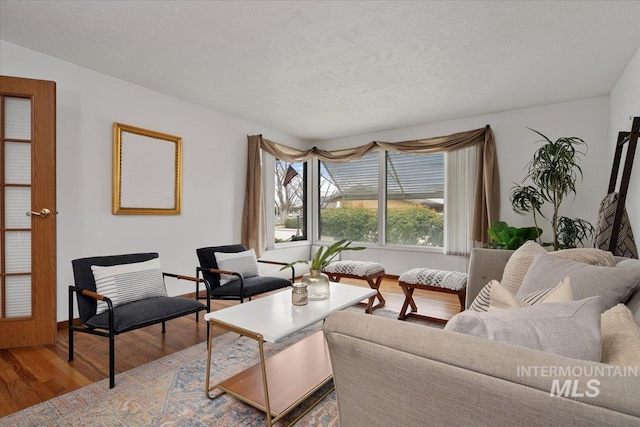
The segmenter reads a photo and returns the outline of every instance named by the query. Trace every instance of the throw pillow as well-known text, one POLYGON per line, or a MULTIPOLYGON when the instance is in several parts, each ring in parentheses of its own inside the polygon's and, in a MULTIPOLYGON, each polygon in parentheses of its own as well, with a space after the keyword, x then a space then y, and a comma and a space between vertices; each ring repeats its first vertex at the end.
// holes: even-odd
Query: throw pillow
POLYGON ((489 311, 492 305, 494 309, 503 308, 513 308, 533 305, 545 302, 572 301, 573 295, 569 278, 567 277, 555 287, 537 291, 519 298, 515 297, 499 282, 494 280, 489 283, 481 290, 468 309, 477 312, 485 312, 489 311), (492 293, 493 288, 498 286, 502 289, 495 291, 501 294, 494 296, 492 293), (500 298, 499 302, 496 298, 500 298), (510 303, 505 300, 511 301, 510 303))
POLYGON ((517 293, 528 270, 536 255, 541 254, 550 254, 562 258, 594 265, 607 266, 613 267, 616 264, 613 255, 609 252, 594 248, 581 248, 561 250, 552 252, 547 252, 547 250, 534 241, 528 241, 514 252, 505 266, 501 283, 513 294, 517 293))
POLYGON ((554 288, 547 289, 524 296, 520 299, 513 295, 503 286, 498 282, 491 287, 490 294, 490 305, 488 311, 513 308, 520 308, 542 303, 559 302, 573 301, 573 295, 569 277, 565 277, 563 281, 554 288))
POLYGON ((474 300, 469 307, 468 310, 478 312, 487 312, 489 308, 490 304, 490 291, 492 287, 495 283, 501 283, 496 280, 492 280, 486 285, 482 288, 474 300))
POLYGON ((511 255, 504 269, 501 282, 503 286, 513 294, 517 293, 521 285, 522 281, 528 270, 535 256, 541 253, 546 253, 545 249, 534 241, 527 241, 511 255))
POLYGON ((575 299, 582 299, 594 296, 601 296, 603 303, 603 312, 621 302, 626 302, 634 289, 640 282, 640 269, 625 269, 613 267, 606 267, 590 265, 564 259, 548 254, 541 254, 536 256, 523 280, 522 286, 516 295, 518 297, 547 288, 557 283, 566 276, 570 276, 575 299))
MULTIPOLYGON (((234 253, 214 252, 214 255, 219 269, 235 272, 241 274, 245 279, 259 275, 257 259, 253 248, 248 250, 234 253)), ((220 284, 222 285, 238 278, 235 276, 222 274, 220 284)))
MULTIPOLYGON (((164 282, 159 258, 155 258, 148 261, 110 266, 91 266, 96 285, 96 292, 106 297, 110 298, 114 307, 130 302, 153 297, 168 296, 164 282)), ((108 304, 103 301, 98 301, 96 315, 108 310, 108 304)))
POLYGON ((625 366, 633 366, 640 367, 640 327, 635 321, 633 314, 625 304, 618 304, 601 315, 602 349, 602 363, 625 366))
POLYGON ((592 297, 581 301, 557 302, 536 305, 515 310, 500 310, 484 313, 473 312, 468 310, 454 316, 445 326, 445 330, 462 333, 505 343, 548 352, 576 359, 600 362, 602 339, 600 329, 601 302, 599 297, 592 297))
POLYGON ((606 251, 595 248, 576 248, 572 249, 565 249, 552 252, 549 252, 550 255, 556 256, 565 259, 592 265, 611 267, 616 266, 615 258, 611 252, 606 251))

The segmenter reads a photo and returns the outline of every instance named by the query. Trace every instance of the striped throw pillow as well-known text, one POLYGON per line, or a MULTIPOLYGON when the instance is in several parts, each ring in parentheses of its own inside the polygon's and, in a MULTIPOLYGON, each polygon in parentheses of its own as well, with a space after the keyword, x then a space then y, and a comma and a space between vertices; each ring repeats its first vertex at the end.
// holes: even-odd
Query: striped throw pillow
MULTIPOLYGON (((257 260, 254 249, 248 249, 250 250, 235 253, 213 252, 219 269, 235 272, 241 274, 245 278, 253 277, 259 275, 257 260)), ((234 276, 221 274, 220 286, 238 278, 234 276)))
POLYGON ((566 278, 555 287, 542 290, 530 293, 521 297, 516 297, 498 281, 493 280, 485 286, 471 304, 469 310, 477 312, 485 312, 503 309, 523 307, 552 302, 562 302, 573 301, 573 294, 569 277, 564 277, 566 278))
MULTIPOLYGON (((111 299, 114 307, 131 302, 152 297, 167 296, 167 293, 162 274, 159 257, 148 261, 110 266, 91 266, 96 285, 96 292, 111 299)), ((98 301, 96 314, 100 314, 108 309, 107 303, 103 301, 98 301)))

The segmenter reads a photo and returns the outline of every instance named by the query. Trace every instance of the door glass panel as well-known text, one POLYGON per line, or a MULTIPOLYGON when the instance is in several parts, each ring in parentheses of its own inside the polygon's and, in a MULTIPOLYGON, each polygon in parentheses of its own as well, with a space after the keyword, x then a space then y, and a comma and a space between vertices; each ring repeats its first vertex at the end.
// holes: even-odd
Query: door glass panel
MULTIPOLYGON (((4 205, 4 218, 0 218, 3 228, 31 228, 31 218, 24 214, 31 210, 32 187, 14 187, 9 184, 31 184, 32 149, 31 142, 12 142, 5 139, 32 140, 32 131, 31 98, 5 97, 2 117, 4 132, 4 176, 0 176, 0 180, 4 185, 4 200, 0 200, 4 205)), ((4 307, 4 313, 1 313, 0 318, 30 317, 32 313, 32 290, 31 269, 31 231, 4 231, 4 246, 0 255, 0 272, 4 274, 19 273, 28 273, 20 276, 4 276, 4 292, 0 297, 0 307, 4 307)))
POLYGON ((31 189, 28 187, 5 187, 5 228, 31 228, 31 218, 25 214, 31 210, 31 189))
POLYGON ((31 271, 31 231, 9 231, 5 233, 5 273, 23 273, 31 271))
POLYGON ((31 144, 27 143, 5 142, 5 183, 16 184, 31 184, 31 144))
POLYGON ((31 99, 25 98, 5 97, 5 139, 22 139, 31 140, 31 99))
POLYGON ((26 317, 31 317, 31 305, 32 300, 31 295, 31 276, 10 276, 6 278, 6 307, 5 318, 26 317))

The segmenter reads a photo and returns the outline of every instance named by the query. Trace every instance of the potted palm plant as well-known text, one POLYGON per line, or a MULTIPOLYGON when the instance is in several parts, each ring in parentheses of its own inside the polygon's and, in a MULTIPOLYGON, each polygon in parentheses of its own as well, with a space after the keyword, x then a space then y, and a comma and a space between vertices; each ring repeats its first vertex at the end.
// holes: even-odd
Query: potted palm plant
POLYGON ((554 142, 538 131, 530 129, 543 138, 544 145, 535 152, 533 159, 529 162, 523 183, 528 179, 534 185, 525 185, 517 184, 512 187, 510 193, 510 199, 514 212, 523 215, 532 212, 535 229, 538 225, 536 213, 551 222, 553 237, 552 243, 554 250, 571 247, 575 247, 593 235, 593 226, 588 222, 579 218, 568 218, 559 214, 560 207, 565 197, 576 193, 576 184, 578 177, 582 178, 582 171, 578 163, 581 156, 586 154, 579 149, 587 144, 581 139, 576 137, 561 137, 554 142), (550 219, 542 213, 542 206, 546 203, 550 203, 552 210, 550 219))
POLYGON ((281 270, 288 268, 297 263, 304 263, 310 265, 310 272, 303 275, 301 281, 307 285, 308 295, 308 300, 323 300, 329 298, 330 292, 329 279, 327 275, 322 273, 322 269, 328 265, 340 252, 347 250, 362 250, 366 247, 358 246, 351 246, 352 242, 344 240, 340 240, 327 247, 320 247, 311 261, 305 260, 301 260, 295 261, 281 268, 281 270))

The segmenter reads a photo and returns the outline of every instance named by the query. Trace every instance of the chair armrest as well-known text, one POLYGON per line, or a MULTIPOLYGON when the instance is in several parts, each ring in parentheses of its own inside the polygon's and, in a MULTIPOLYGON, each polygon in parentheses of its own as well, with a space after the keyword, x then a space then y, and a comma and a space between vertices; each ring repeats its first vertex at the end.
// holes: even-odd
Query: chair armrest
POLYGON ((196 282, 205 282, 205 280, 201 278, 197 278, 195 277, 182 275, 170 273, 162 272, 163 276, 165 276, 175 278, 179 280, 186 280, 196 282))
POLYGON ((264 260, 258 259, 257 262, 262 263, 278 265, 281 265, 284 266, 289 264, 285 262, 274 261, 268 260, 264 260))
POLYGON ((205 268, 197 267, 197 271, 206 271, 213 274, 219 274, 234 275, 240 278, 244 278, 243 277, 240 273, 229 270, 225 270, 212 268, 205 268))
POLYGON ((108 300, 108 297, 106 297, 102 295, 95 292, 90 291, 85 289, 86 290, 82 290, 81 294, 92 298, 97 300, 104 301, 108 300))
POLYGON ((96 300, 105 301, 109 300, 109 298, 95 292, 84 289, 81 290, 74 286, 69 286, 69 290, 72 294, 72 292, 77 292, 83 295, 91 298, 96 300))
POLYGON ((196 283, 196 301, 199 297, 199 289, 198 285, 201 283, 204 283, 206 289, 207 311, 211 311, 210 310, 211 288, 210 283, 206 280, 202 278, 182 275, 170 273, 163 272, 163 277, 170 277, 175 278, 179 280, 186 280, 191 281, 196 283))
POLYGON ((73 293, 75 292, 81 295, 97 300, 106 302, 107 306, 107 310, 109 314, 109 333, 112 334, 114 333, 114 309, 113 304, 111 299, 96 292, 90 291, 86 289, 80 289, 74 286, 69 286, 69 326, 70 330, 76 327, 72 326, 73 320, 73 293))

